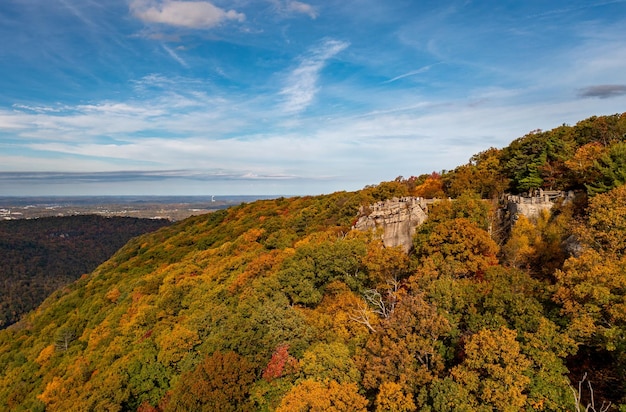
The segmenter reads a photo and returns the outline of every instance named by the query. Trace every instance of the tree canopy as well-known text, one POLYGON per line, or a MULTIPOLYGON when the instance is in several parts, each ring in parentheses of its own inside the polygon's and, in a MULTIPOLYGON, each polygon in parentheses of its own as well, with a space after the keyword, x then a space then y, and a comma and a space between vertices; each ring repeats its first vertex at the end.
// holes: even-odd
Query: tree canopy
POLYGON ((26 411, 108 410, 115 411, 249 410, 254 411, 582 411, 591 399, 587 391, 579 398, 575 389, 584 375, 591 378, 595 405, 611 402, 612 411, 626 408, 626 223, 626 186, 610 176, 619 176, 618 156, 626 125, 625 115, 614 115, 527 135, 503 149, 489 149, 454 171, 386 182, 354 192, 264 200, 186 219, 155 232, 136 237, 95 270, 49 296, 42 305, 0 335, 0 410, 26 411), (425 194, 441 196, 441 200, 429 206, 429 220, 417 229, 410 253, 383 245, 379 233, 351 230, 362 207, 390 197, 425 194), (504 238, 495 236, 497 197, 505 187, 521 191, 540 187, 577 188, 585 201, 560 204, 537 218, 520 218, 504 238), (581 164, 597 168, 592 182, 581 171, 581 164), (601 191, 587 190, 602 182, 601 191), (442 199, 455 192, 453 201, 442 199))

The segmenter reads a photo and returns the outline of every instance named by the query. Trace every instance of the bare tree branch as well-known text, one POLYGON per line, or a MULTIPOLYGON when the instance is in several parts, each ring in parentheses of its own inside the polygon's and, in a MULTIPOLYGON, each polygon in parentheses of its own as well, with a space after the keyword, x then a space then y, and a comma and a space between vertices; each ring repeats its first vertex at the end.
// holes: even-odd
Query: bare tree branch
POLYGON ((587 375, 586 372, 578 383, 578 393, 570 384, 570 389, 573 395, 575 403, 576 412, 581 412, 582 389, 583 384, 586 380, 588 385, 590 396, 590 402, 586 406, 584 410, 586 412, 607 412, 611 406, 611 402, 607 402, 603 401, 601 406, 599 410, 596 409, 595 404, 594 393, 591 382, 587 380, 587 375))

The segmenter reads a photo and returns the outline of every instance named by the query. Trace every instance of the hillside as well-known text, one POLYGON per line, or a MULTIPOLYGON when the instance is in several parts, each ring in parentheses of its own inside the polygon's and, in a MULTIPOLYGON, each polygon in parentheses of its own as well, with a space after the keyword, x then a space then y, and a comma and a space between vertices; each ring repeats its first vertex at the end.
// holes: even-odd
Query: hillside
POLYGON ((97 216, 73 216, 69 217, 50 217, 28 220, 0 221, 0 255, 3 261, 0 270, 0 329, 17 321, 21 315, 35 308, 53 291, 72 282, 82 275, 90 272, 110 257, 131 238, 155 230, 169 224, 166 220, 127 218, 105 218, 97 216))
POLYGON ((576 125, 529 134, 503 149, 489 149, 453 171, 387 182, 355 192, 339 192, 330 195, 259 201, 188 219, 134 239, 93 272, 52 295, 38 309, 0 335, 0 409, 15 411, 124 410, 137 411, 367 411, 475 411, 518 410, 571 411, 593 399, 596 409, 610 401, 612 410, 626 409, 626 194, 622 153, 626 114, 588 119, 576 125), (430 205, 426 222, 417 229, 409 255, 399 248, 385 248, 376 233, 351 230, 361 208, 389 198, 409 195, 455 199, 430 205), (507 235, 493 238, 497 202, 489 200, 506 191, 528 191, 548 187, 579 192, 576 202, 562 202, 534 220, 520 217, 507 235), (568 152, 553 147, 568 141, 568 152), (526 171, 513 166, 526 162, 526 171))
POLYGON ((535 130, 515 140, 508 146, 502 149, 490 148, 471 157, 468 163, 452 170, 405 179, 400 176, 397 180, 406 185, 411 195, 428 198, 437 197, 457 197, 467 190, 474 192, 485 198, 497 198, 506 192, 514 194, 527 193, 540 189, 549 190, 579 190, 592 194, 601 193, 626 182, 626 113, 607 116, 593 117, 578 122, 575 126, 564 125, 548 131, 535 130))

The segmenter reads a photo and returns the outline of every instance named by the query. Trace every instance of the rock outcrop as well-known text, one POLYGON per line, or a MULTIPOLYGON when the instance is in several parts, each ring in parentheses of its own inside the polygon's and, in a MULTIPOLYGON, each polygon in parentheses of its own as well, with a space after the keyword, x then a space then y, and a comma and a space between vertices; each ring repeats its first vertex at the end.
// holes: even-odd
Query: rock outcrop
POLYGON ((404 197, 382 201, 361 209, 359 215, 361 216, 354 225, 354 229, 365 231, 381 229, 383 244, 387 247, 402 246, 403 250, 408 253, 412 246, 412 240, 417 227, 427 219, 428 204, 434 201, 416 197, 404 197))
POLYGON ((574 195, 572 192, 568 193, 557 191, 547 191, 539 190, 532 196, 520 196, 508 195, 505 200, 507 212, 513 222, 517 220, 517 216, 522 215, 532 220, 534 220, 538 218, 544 210, 549 211, 553 206, 556 199, 563 198, 570 201, 574 195))
MULTIPOLYGON (((418 197, 403 197, 378 202, 360 209, 358 219, 353 228, 362 231, 373 230, 381 230, 383 244, 387 247, 401 246, 405 252, 409 252, 412 247, 412 240, 417 227, 426 221, 428 217, 428 206, 438 199, 426 199, 418 197)), ((520 214, 532 220, 536 220, 544 210, 549 211, 553 206, 556 199, 564 197, 566 201, 570 201, 574 193, 539 190, 531 196, 522 196, 508 195, 503 199, 504 207, 499 210, 500 220, 497 224, 504 229, 506 233, 515 222, 520 214)))

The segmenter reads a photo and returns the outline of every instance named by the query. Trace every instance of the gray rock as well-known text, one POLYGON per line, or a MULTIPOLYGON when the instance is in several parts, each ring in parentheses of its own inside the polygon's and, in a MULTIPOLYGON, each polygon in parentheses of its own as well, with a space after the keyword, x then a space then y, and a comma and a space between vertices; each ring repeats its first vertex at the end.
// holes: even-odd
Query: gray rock
POLYGON ((401 246, 404 251, 408 253, 412 246, 412 240, 417 227, 427 220, 427 216, 428 204, 433 203, 433 200, 427 200, 417 197, 404 197, 402 198, 394 198, 389 200, 378 202, 365 208, 361 208, 360 214, 361 216, 354 225, 354 229, 365 231, 370 230, 375 231, 381 228, 383 244, 387 247, 401 246))

